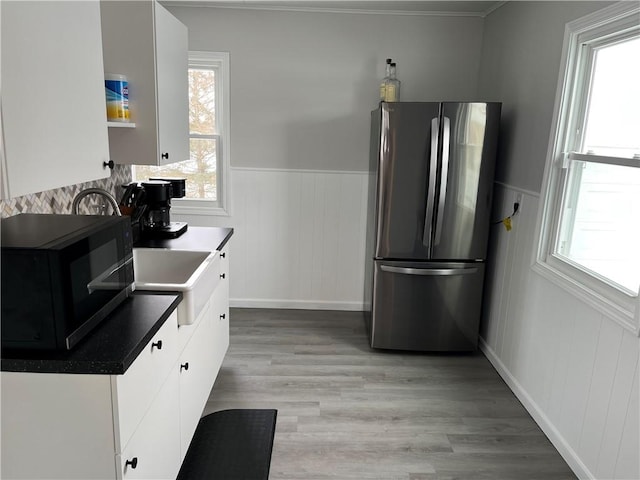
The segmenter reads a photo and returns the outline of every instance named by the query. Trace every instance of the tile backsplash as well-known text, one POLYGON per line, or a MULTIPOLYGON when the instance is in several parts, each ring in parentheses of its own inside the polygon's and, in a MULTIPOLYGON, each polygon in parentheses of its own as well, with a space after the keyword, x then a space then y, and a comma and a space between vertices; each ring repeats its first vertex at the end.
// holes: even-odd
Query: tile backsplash
POLYGON ((112 194, 119 200, 123 190, 120 186, 125 183, 132 181, 131 167, 127 165, 115 165, 110 177, 105 179, 73 185, 27 195, 6 200, 0 200, 0 217, 4 218, 22 213, 71 213, 71 208, 74 197, 81 191, 87 188, 98 187, 106 190, 112 194))

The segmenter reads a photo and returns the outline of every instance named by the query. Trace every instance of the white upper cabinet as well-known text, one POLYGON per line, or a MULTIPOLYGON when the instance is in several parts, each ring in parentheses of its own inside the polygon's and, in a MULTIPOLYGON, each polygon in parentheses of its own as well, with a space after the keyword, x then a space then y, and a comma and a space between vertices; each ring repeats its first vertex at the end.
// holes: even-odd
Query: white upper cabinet
POLYGON ((120 164, 163 165, 189 159, 188 116, 188 35, 187 28, 155 1, 114 1, 106 0, 101 3, 104 68, 106 73, 126 75, 128 81, 130 121, 135 123, 135 128, 109 128, 109 143, 112 160, 120 164))
POLYGON ((109 160, 100 20, 100 7, 98 1, 36 1, 20 2, 2 2, 1 24, 2 120, 3 143, 2 168, 2 198, 11 198, 69 185, 108 177, 111 171, 102 164, 109 160))

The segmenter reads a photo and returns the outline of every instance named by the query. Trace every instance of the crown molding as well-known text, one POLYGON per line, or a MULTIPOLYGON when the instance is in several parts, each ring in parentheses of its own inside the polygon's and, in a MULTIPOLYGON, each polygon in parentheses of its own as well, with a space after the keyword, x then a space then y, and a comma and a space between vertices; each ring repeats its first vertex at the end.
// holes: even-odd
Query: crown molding
POLYGON ((216 1, 178 0, 168 0, 159 2, 166 7, 187 7, 244 10, 252 10, 286 12, 321 13, 345 14, 385 15, 404 16, 424 16, 447 17, 476 17, 483 18, 504 5, 507 1, 500 2, 484 11, 473 12, 447 11, 399 10, 373 9, 357 9, 321 7, 316 6, 312 7, 299 6, 255 5, 257 4, 245 5, 234 0, 222 1, 216 1))
POLYGON ((497 3, 494 5, 490 7, 481 14, 483 18, 487 16, 500 8, 505 5, 508 1, 509 0, 505 0, 497 3))

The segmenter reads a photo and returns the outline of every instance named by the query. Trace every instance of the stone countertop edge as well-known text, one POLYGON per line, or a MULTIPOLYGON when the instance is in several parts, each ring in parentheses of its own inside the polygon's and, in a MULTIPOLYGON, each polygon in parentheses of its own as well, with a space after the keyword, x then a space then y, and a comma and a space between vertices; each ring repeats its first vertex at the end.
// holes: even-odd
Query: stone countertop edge
POLYGON ((177 250, 202 250, 207 251, 222 250, 233 234, 235 229, 228 227, 207 227, 189 226, 185 233, 176 238, 166 239, 140 239, 134 244, 134 248, 138 247, 147 248, 161 248, 177 250))
POLYGON ((178 292, 136 292, 120 305, 81 342, 73 350, 60 352, 54 351, 2 351, 1 369, 4 372, 119 375, 124 373, 177 307, 182 299, 182 294, 178 292))

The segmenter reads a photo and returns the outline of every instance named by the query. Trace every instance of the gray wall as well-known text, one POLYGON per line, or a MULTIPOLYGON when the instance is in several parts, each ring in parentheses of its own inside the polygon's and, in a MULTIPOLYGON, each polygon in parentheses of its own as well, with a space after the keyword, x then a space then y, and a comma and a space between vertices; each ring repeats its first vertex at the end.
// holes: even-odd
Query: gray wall
POLYGON ((519 1, 507 3, 489 15, 485 22, 479 82, 479 98, 503 102, 500 148, 496 173, 496 179, 507 184, 535 192, 540 192, 546 158, 561 58, 565 24, 571 21, 607 6, 613 2, 572 1, 568 2, 530 2, 519 1))
POLYGON ((482 18, 406 16, 269 11, 198 7, 170 7, 171 12, 189 28, 189 46, 191 50, 230 51, 231 77, 232 167, 241 167, 362 171, 367 170, 369 135, 369 112, 377 105, 379 83, 384 73, 384 60, 389 56, 398 62, 398 76, 402 82, 401 100, 407 101, 472 100, 475 96, 478 75, 483 23, 482 18))

